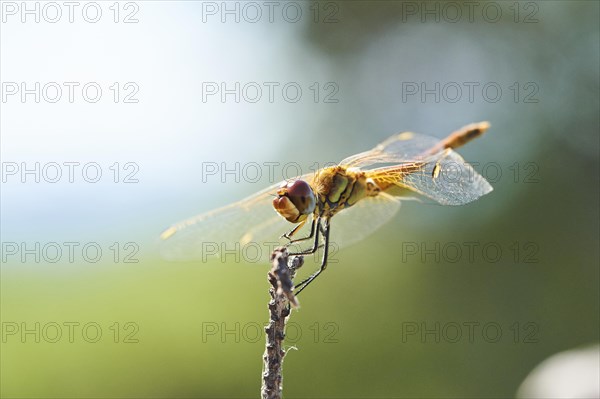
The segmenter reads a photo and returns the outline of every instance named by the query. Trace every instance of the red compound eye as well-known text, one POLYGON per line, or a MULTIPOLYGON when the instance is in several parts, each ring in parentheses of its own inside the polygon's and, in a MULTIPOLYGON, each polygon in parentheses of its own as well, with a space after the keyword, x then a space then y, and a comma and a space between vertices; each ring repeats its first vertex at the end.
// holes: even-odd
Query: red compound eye
POLYGON ((302 180, 296 180, 293 182, 288 184, 286 188, 286 192, 284 195, 288 197, 296 207, 300 214, 310 214, 314 211, 316 204, 316 200, 312 189, 306 181, 302 180))

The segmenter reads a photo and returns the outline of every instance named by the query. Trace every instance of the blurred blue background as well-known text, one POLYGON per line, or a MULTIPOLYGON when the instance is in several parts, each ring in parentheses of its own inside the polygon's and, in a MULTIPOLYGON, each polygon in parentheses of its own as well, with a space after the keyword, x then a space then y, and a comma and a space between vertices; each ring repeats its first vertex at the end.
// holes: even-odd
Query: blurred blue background
POLYGON ((22 2, 3 2, 0 41, 2 191, 1 346, 1 396, 7 397, 257 397, 265 338, 258 327, 267 321, 267 264, 240 261, 167 263, 158 256, 157 237, 172 222, 233 202, 283 179, 283 164, 296 163, 303 171, 369 149, 395 132, 409 130, 441 137, 468 123, 486 120, 493 126, 485 136, 458 151, 495 186, 493 193, 465 207, 439 207, 410 202, 376 234, 335 254, 337 262, 305 293, 300 310, 292 313, 288 344, 295 346, 285 359, 284 382, 285 397, 512 397, 529 372, 544 359, 560 351, 599 342, 599 197, 599 4, 585 1, 491 2, 275 2, 272 9, 262 3, 137 1, 99 4, 100 14, 80 3, 69 23, 67 7, 59 4, 61 19, 47 2, 27 2, 34 14, 24 13, 22 2), (276 162, 274 178, 263 172, 257 182, 220 173, 214 176, 201 173, 208 163, 231 166, 276 162), (81 87, 91 82, 103 91, 97 102, 87 101, 81 87), (87 182, 81 168, 88 163, 103 174, 97 183, 87 182), (236 87, 240 82, 239 99, 206 90, 236 87), (303 90, 297 101, 281 89, 289 83, 303 90), (61 166, 62 178, 54 184, 50 175, 52 162, 61 166), (53 104, 54 97, 52 81, 63 88, 62 97, 53 104), (72 183, 65 162, 77 162, 72 183), (71 103, 65 82, 77 83, 71 103), (263 89, 261 98, 253 103, 255 83, 263 89), (38 162, 40 172, 24 173, 38 162), (73 260, 65 243, 74 243, 73 260), (268 97, 268 84, 274 87, 272 102, 268 97))

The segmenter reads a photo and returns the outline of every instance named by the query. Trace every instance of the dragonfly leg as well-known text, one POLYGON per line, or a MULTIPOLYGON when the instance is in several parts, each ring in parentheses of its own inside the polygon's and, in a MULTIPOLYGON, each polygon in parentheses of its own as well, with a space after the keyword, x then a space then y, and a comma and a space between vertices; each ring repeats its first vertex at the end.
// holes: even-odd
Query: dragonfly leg
POLYGON ((315 273, 295 286, 295 289, 300 289, 296 292, 293 292, 295 296, 299 295, 312 281, 318 277, 320 273, 326 269, 327 263, 329 243, 329 236, 330 226, 326 220, 326 227, 319 226, 324 238, 324 251, 320 269, 315 273))
MULTIPOLYGON (((302 251, 293 253, 289 253, 290 256, 301 255, 307 255, 315 253, 319 247, 319 236, 318 231, 315 235, 314 232, 314 226, 315 224, 319 226, 320 228, 320 223, 321 219, 320 217, 315 221, 313 221, 313 228, 311 228, 312 235, 314 235, 314 243, 312 248, 302 251)), ((310 238, 309 236, 307 239, 310 238)), ((300 241, 302 240, 297 240, 300 241)))
POLYGON ((313 218, 309 235, 305 237, 297 239, 292 239, 291 237, 305 224, 300 224, 296 226, 289 232, 283 235, 282 238, 284 238, 288 239, 288 241, 287 245, 298 242, 303 241, 309 240, 309 239, 313 238, 315 230, 316 219, 313 218))

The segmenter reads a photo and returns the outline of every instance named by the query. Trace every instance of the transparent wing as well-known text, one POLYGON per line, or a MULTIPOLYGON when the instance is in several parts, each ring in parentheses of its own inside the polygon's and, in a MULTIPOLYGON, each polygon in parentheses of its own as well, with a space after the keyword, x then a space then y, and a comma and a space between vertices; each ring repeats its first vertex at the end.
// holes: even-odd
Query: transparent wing
POLYGON ((367 175, 384 187, 388 187, 385 191, 393 195, 406 195, 407 190, 431 199, 442 205, 461 205, 471 202, 493 190, 490 184, 469 165, 464 160, 460 155, 449 148, 414 163, 391 166, 374 169, 367 171, 367 175))
POLYGON ((258 193, 232 204, 194 217, 176 224, 164 231, 161 235, 160 251, 162 256, 168 260, 200 260, 204 262, 210 259, 219 259, 224 262, 262 262, 266 265, 274 246, 280 245, 279 237, 294 226, 277 214, 272 204, 273 196, 280 184, 276 184, 258 193))
POLYGON ((373 233, 391 219, 400 209, 401 201, 393 196, 386 193, 381 193, 374 197, 368 197, 361 200, 351 207, 343 210, 331 218, 330 248, 335 249, 345 247, 353 244, 365 238, 373 233))
POLYGON ((351 156, 341 161, 340 165, 351 167, 359 167, 363 168, 377 164, 408 162, 419 160, 435 152, 439 151, 441 140, 430 136, 409 132, 404 132, 392 136, 371 150, 351 156))

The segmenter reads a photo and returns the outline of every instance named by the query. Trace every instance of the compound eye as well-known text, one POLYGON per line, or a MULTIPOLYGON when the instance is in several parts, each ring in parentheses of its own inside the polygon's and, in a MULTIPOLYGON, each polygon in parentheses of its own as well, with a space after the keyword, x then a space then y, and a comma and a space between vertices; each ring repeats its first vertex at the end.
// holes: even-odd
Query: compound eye
POLYGON ((287 185, 287 196, 292 202, 296 207, 300 213, 306 215, 310 214, 314 211, 316 204, 316 200, 312 189, 306 181, 302 180, 297 180, 287 185))

